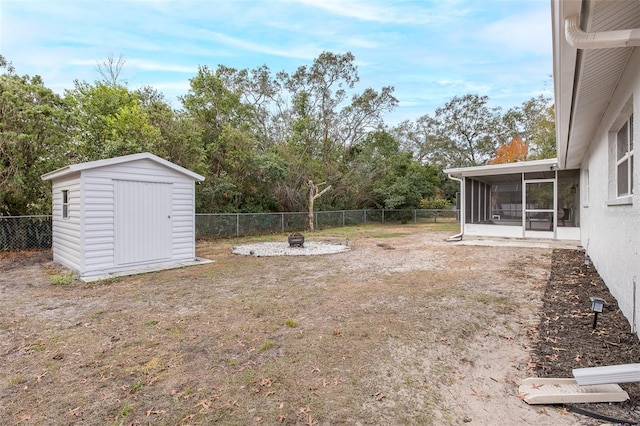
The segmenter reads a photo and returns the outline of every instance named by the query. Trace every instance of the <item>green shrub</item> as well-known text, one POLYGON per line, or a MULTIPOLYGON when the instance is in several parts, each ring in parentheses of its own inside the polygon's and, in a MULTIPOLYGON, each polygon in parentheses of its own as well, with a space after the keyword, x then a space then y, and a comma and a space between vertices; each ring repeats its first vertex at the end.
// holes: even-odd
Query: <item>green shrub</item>
POLYGON ((451 210, 452 206, 448 199, 441 198, 434 198, 430 199, 423 199, 419 202, 422 209, 445 210, 451 210))

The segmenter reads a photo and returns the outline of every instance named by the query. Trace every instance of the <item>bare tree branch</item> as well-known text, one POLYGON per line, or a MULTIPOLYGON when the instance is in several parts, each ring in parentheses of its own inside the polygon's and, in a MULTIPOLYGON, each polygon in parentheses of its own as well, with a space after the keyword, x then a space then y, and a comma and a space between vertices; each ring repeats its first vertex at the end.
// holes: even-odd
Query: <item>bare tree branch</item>
POLYGON ((118 84, 118 79, 124 66, 126 61, 121 53, 118 58, 114 58, 113 54, 110 54, 108 58, 107 58, 101 62, 97 62, 97 69, 99 73, 102 77, 105 82, 109 84, 114 85, 118 84))

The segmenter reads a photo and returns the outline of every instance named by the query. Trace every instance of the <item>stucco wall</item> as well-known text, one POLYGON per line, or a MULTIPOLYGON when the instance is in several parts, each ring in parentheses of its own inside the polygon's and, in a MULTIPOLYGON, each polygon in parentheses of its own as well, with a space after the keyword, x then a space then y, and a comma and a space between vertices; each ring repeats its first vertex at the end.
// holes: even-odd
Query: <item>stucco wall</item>
POLYGON ((639 161, 640 123, 640 53, 637 49, 632 57, 607 111, 602 120, 598 130, 591 142, 582 166, 581 187, 582 209, 582 244, 587 250, 595 266, 616 299, 622 311, 633 327, 634 318, 638 318, 636 324, 640 321, 640 288, 634 293, 634 280, 640 287, 640 199, 637 194, 640 190, 639 161), (630 100, 634 115, 634 139, 635 143, 634 168, 634 180, 635 194, 624 204, 615 201, 616 195, 610 182, 616 177, 610 166, 609 155, 609 143, 611 135, 630 100))

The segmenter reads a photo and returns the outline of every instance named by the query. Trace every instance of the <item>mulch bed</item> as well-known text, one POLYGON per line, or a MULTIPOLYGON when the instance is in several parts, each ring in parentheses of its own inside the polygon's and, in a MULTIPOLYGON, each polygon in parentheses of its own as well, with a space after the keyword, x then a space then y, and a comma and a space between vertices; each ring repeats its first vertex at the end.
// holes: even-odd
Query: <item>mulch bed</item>
MULTIPOLYGON (((640 363, 640 343, 636 334, 632 333, 630 325, 619 309, 617 303, 592 264, 584 267, 584 253, 577 250, 554 250, 552 257, 552 268, 545 294, 540 323, 537 329, 532 330, 533 337, 537 339, 530 366, 537 376, 544 377, 572 378, 572 368, 578 368, 633 363, 640 363), (591 308, 590 296, 604 298, 607 304, 599 315, 594 329, 594 314, 591 308)), ((640 383, 619 384, 629 395, 630 399, 625 403, 572 404, 588 410, 624 420, 640 422, 640 383)))

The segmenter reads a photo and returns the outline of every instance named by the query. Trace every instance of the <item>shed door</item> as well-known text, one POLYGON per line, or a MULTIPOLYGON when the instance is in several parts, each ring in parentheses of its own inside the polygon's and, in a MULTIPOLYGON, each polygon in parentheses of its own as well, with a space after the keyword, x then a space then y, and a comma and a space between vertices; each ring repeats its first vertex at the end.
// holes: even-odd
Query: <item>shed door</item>
POLYGON ((129 181, 115 181, 115 260, 117 265, 158 261, 171 258, 172 252, 172 225, 171 221, 172 207, 172 185, 168 183, 160 183, 129 181))

